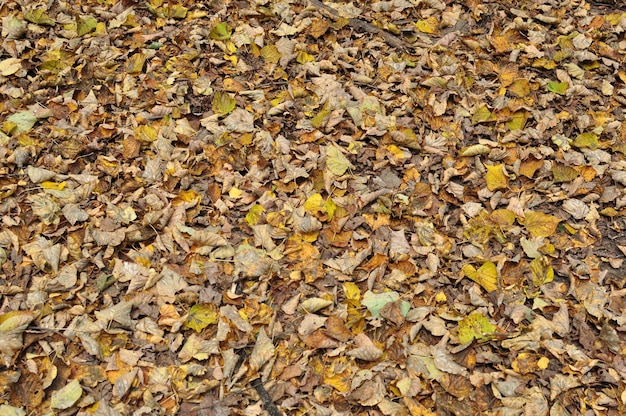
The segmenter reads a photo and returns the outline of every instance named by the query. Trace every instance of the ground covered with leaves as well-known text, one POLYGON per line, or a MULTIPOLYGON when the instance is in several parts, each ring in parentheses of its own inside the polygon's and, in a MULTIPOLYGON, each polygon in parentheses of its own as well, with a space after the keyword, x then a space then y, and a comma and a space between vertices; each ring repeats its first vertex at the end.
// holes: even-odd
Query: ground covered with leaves
POLYGON ((2 46, 0 61, 0 414, 5 415, 352 415, 624 415, 626 406, 626 119, 626 12, 621 2, 395 0, 357 3, 283 0, 191 1, 79 0, 75 2, 5 1, 0 7, 2 46))

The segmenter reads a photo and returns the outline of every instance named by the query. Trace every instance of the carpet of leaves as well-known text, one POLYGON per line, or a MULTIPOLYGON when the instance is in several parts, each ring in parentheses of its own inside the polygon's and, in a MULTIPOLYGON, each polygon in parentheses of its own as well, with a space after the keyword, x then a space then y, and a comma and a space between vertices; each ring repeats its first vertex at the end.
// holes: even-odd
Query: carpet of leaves
POLYGON ((282 0, 184 1, 147 0, 8 1, 0 4, 1 31, 0 84, 0 414, 5 415, 443 415, 624 415, 626 407, 626 119, 626 12, 621 2, 397 0, 353 3, 282 0))

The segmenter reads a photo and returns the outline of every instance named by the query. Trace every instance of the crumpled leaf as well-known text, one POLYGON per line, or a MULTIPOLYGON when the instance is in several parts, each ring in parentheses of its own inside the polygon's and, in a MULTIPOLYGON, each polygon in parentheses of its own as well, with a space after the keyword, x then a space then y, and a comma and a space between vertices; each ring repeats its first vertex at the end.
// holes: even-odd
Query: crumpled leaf
POLYGON ((23 346, 22 334, 35 317, 29 311, 13 311, 0 315, 0 350, 4 364, 9 367, 14 353, 23 346))
POLYGON ((347 352, 346 355, 365 361, 376 361, 383 355, 383 351, 374 345, 370 338, 363 334, 359 334, 355 336, 354 340, 357 346, 358 347, 347 352))
POLYGON ((249 361, 252 370, 260 370, 266 362, 267 362, 274 356, 275 352, 275 348, 272 341, 268 336, 265 330, 265 328, 261 328, 257 336, 257 339, 254 347, 250 355, 249 361))

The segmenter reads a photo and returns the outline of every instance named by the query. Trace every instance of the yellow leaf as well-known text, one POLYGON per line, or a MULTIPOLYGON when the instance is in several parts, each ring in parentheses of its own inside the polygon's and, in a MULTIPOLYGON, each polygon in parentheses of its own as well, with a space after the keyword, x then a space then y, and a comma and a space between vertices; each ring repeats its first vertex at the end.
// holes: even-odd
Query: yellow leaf
POLYGON ((313 215, 317 214, 319 212, 325 212, 325 202, 323 198, 319 193, 312 194, 305 202, 304 207, 305 211, 313 215))
POLYGON ((577 136, 574 141, 573 145, 579 148, 583 148, 596 149, 598 146, 598 138, 596 134, 590 132, 586 132, 577 136))
POLYGON ((527 79, 517 79, 509 86, 508 90, 512 93, 520 97, 524 97, 529 94, 530 94, 531 88, 530 90, 530 85, 527 79))
POLYGON ((495 332, 496 328, 489 320, 489 319, 480 313, 473 313, 468 316, 459 322, 458 332, 459 342, 463 344, 469 343, 475 339, 479 340, 485 338, 485 336, 495 332))
POLYGON ((314 56, 303 51, 300 51, 297 55, 296 60, 298 63, 303 64, 307 62, 314 62, 315 60, 314 56))
POLYGON ((515 213, 508 209, 498 209, 491 212, 490 217, 504 230, 509 229, 513 224, 515 220, 515 213))
POLYGON ((177 201, 179 200, 187 203, 195 201, 200 201, 202 196, 193 190, 183 190, 185 191, 181 191, 176 199, 177 201))
POLYGON ((65 181, 58 183, 53 182, 49 181, 46 181, 41 183, 42 188, 45 189, 58 190, 62 190, 64 189, 66 185, 66 181, 65 181))
POLYGON ((265 45, 261 50, 261 55, 267 63, 271 63, 275 64, 279 62, 279 61, 282 56, 282 54, 280 53, 275 45, 265 45))
POLYGON ((505 173, 504 168, 504 164, 499 164, 494 166, 486 165, 487 171, 486 178, 487 188, 492 191, 499 189, 506 189, 508 184, 508 178, 505 173))
POLYGON ((543 166, 543 160, 539 159, 539 160, 532 158, 522 162, 520 167, 519 174, 525 176, 530 179, 534 176, 534 174, 537 170, 543 166))
POLYGON ((241 197, 243 195, 243 191, 235 187, 232 187, 229 191, 229 196, 234 199, 241 197))
POLYGON ((361 294, 359 287, 353 282, 344 282, 343 285, 344 292, 347 300, 352 301, 360 302, 361 294))
POLYGON ((265 211, 263 206, 258 204, 254 204, 250 209, 246 215, 245 219, 247 223, 251 226, 256 225, 258 222, 263 212, 265 211))
POLYGON ((549 261, 545 256, 541 256, 534 259, 530 262, 530 268, 532 273, 533 279, 533 284, 535 287, 539 287, 544 284, 552 282, 554 278, 554 271, 549 261))
POLYGON ((462 267, 462 270, 466 276, 480 285, 487 291, 490 292, 497 290, 497 270, 495 265, 492 261, 487 261, 477 270, 471 265, 467 264, 462 267))
POLYGON ((196 304, 190 308, 187 319, 185 323, 185 327, 192 329, 199 333, 205 328, 210 325, 218 322, 218 314, 216 309, 214 305, 204 304, 196 304))
POLYGON ((525 219, 523 220, 523 224, 532 237, 549 237, 554 234, 558 225, 561 220, 551 215, 540 212, 530 211, 524 211, 525 219))
POLYGON ((235 99, 231 97, 229 93, 223 92, 223 93, 218 91, 214 95, 212 104, 212 108, 214 112, 221 115, 225 115, 233 111, 236 107, 236 103, 235 99))
POLYGON ((539 369, 544 370, 549 367, 550 359, 544 356, 537 361, 537 365, 539 369))
POLYGON ((465 157, 469 157, 478 155, 482 155, 489 154, 491 149, 488 147, 484 145, 480 144, 476 144, 462 149, 460 153, 461 156, 465 157))
POLYGON ((423 33, 432 34, 436 32, 437 30, 438 23, 436 19, 437 18, 431 17, 425 20, 418 20, 415 24, 418 30, 423 33))
POLYGON ((149 143, 154 142, 157 138, 158 133, 156 129, 149 125, 140 125, 134 129, 135 137, 138 140, 145 143, 149 143))

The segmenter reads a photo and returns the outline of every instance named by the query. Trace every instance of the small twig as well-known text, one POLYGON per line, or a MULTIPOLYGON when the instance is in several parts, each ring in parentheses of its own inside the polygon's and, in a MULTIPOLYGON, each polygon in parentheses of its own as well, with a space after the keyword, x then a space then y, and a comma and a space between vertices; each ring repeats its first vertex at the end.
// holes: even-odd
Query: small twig
MULTIPOLYGON (((390 46, 403 50, 411 48, 411 45, 405 42, 394 35, 383 30, 363 20, 355 18, 348 19, 348 21, 351 26, 358 30, 380 35, 390 46)), ((311 5, 316 8, 322 10, 334 20, 341 18, 341 17, 337 11, 331 7, 326 5, 319 0, 308 0, 311 5)))
POLYGON ((257 392, 264 404, 265 410, 272 416, 283 416, 280 411, 273 402, 267 391, 263 385, 260 377, 255 379, 250 382, 257 392))

